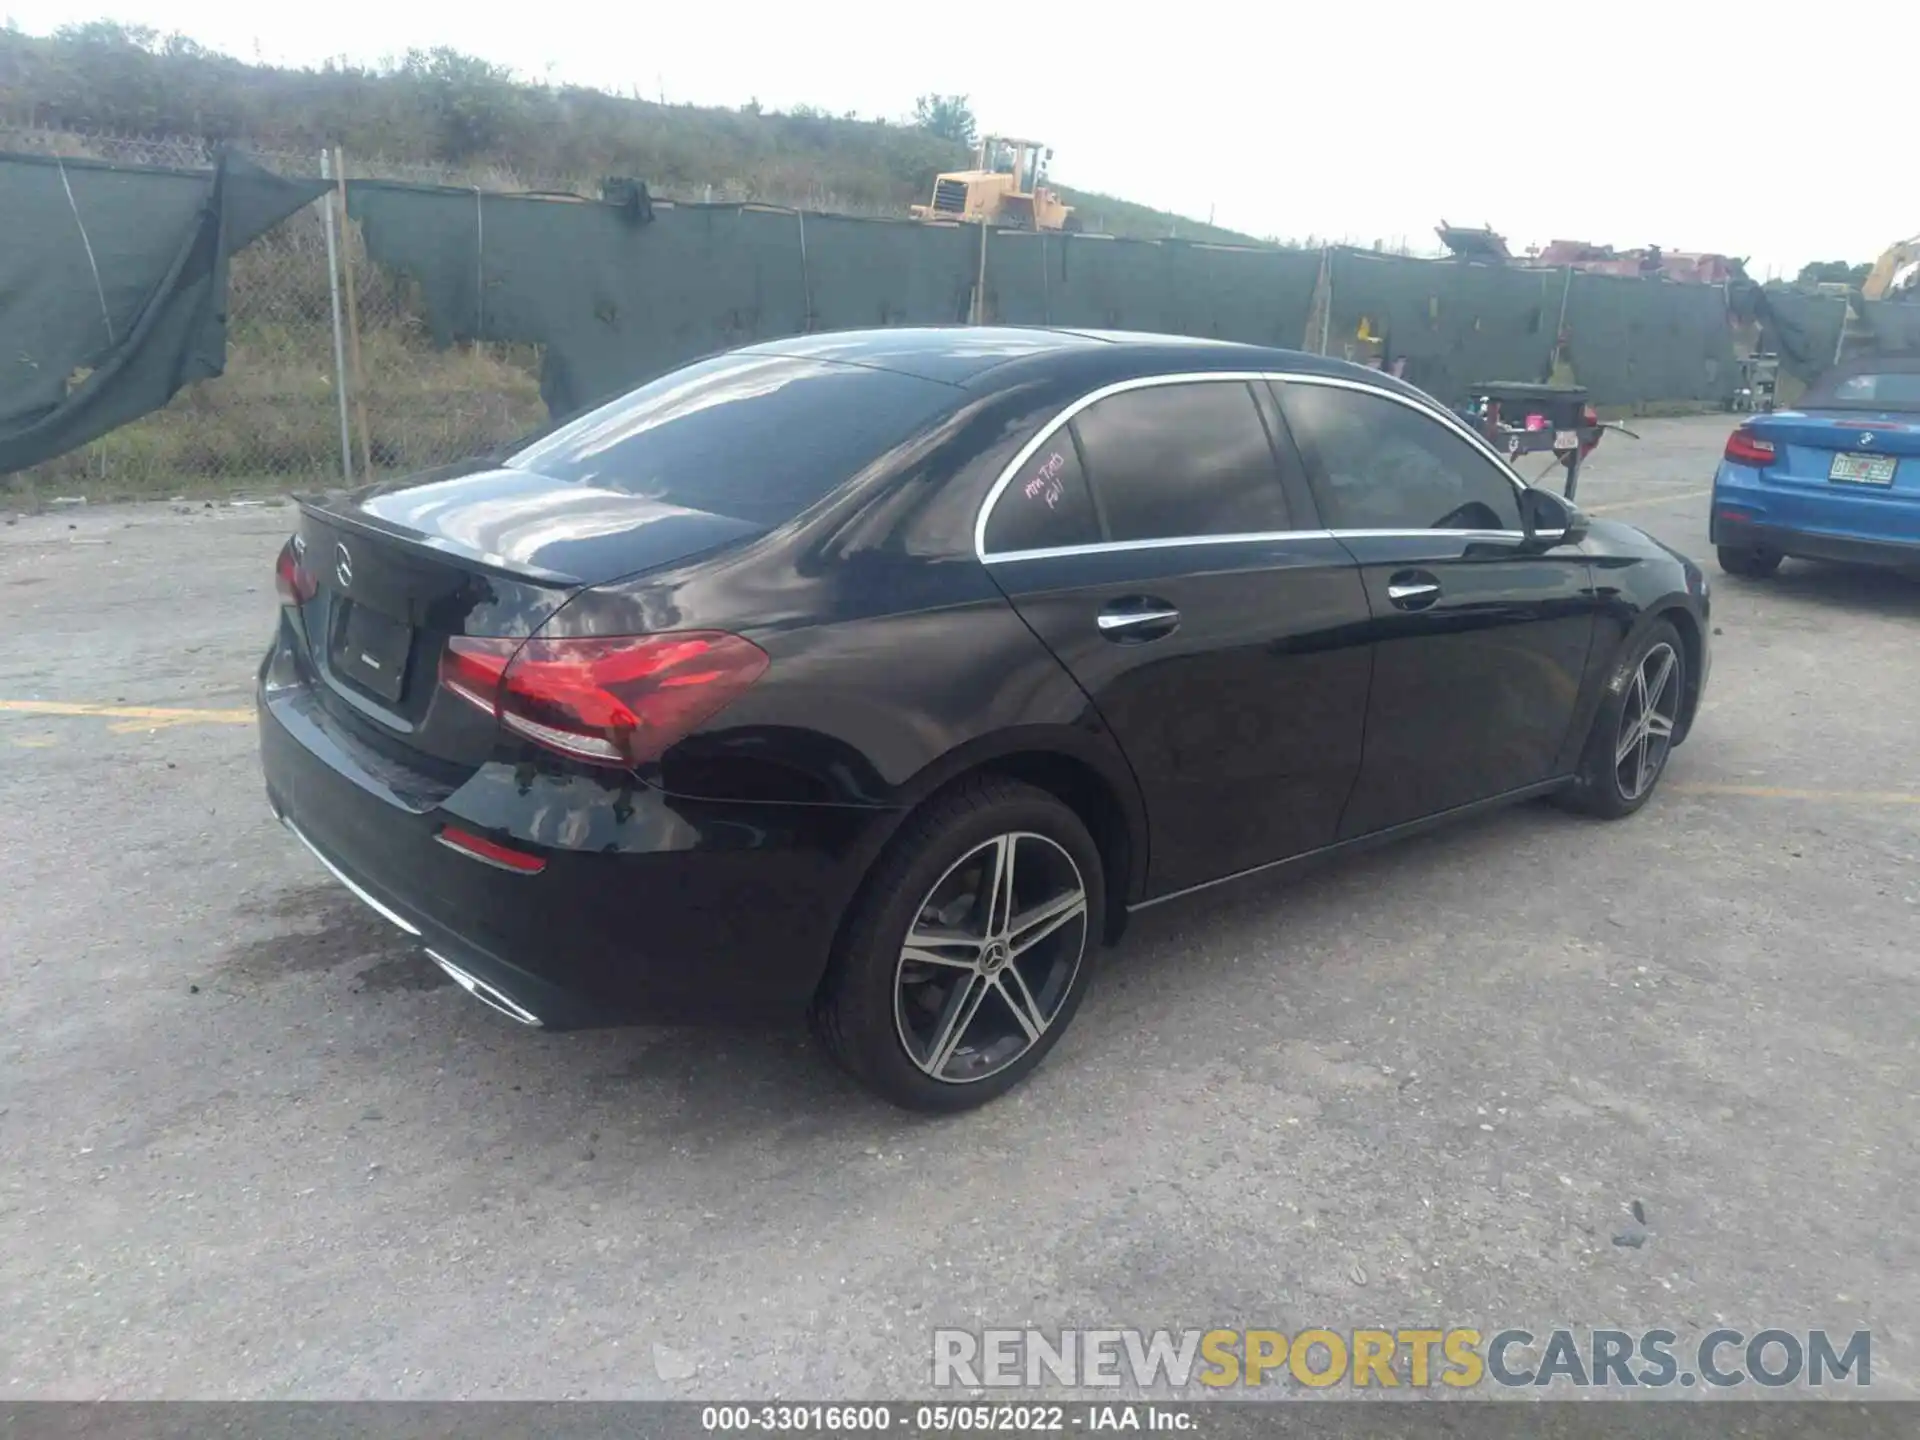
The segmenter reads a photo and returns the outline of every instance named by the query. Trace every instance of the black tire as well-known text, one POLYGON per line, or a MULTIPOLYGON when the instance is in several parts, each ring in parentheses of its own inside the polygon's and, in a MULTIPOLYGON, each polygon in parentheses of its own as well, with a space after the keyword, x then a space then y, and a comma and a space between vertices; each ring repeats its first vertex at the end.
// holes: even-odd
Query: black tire
POLYGON ((1763 579, 1771 576, 1778 570, 1784 557, 1780 552, 1753 546, 1716 546, 1719 567, 1726 573, 1744 578, 1763 579))
POLYGON ((1554 798, 1564 808, 1605 819, 1618 819, 1635 813, 1647 802, 1663 777, 1672 747, 1672 727, 1678 723, 1687 689, 1687 651, 1672 623, 1661 620, 1629 651, 1623 653, 1608 681, 1586 745, 1574 785, 1554 798), (1671 656, 1671 673, 1660 683, 1655 708, 1670 725, 1664 741, 1646 733, 1646 754, 1622 755, 1628 726, 1642 715, 1639 680, 1650 658, 1663 653, 1671 656), (1622 770, 1637 784, 1629 784, 1622 770))
MULTIPOLYGON (((1098 848, 1080 818, 1056 796, 1005 776, 983 775, 962 781, 910 817, 874 867, 854 904, 811 1011, 814 1029, 835 1059, 862 1084, 896 1105, 917 1111, 953 1113, 978 1107, 1014 1087, 1041 1062, 1071 1022, 1091 977, 1105 917, 1104 877, 1098 848), (932 909, 945 887, 958 887, 947 908, 972 905, 988 881, 985 871, 1007 836, 1014 836, 1015 882, 1029 878, 1028 895, 1043 897, 1048 885, 1030 883, 1033 875, 1079 885, 1085 913, 1047 933, 1019 964, 980 947, 977 975, 916 963, 904 954, 910 927, 942 924, 955 934, 978 918, 971 908, 963 919, 932 909), (935 1039, 977 985, 981 994, 943 1064, 930 1043, 917 1058, 908 1040, 935 1039), (1044 1017, 1036 1039, 1013 1008, 1016 991, 1027 998, 1029 1020, 1044 1017), (988 1071, 996 1046, 1003 1052, 1016 1042, 1027 1048, 988 1071), (954 1078, 950 1071, 977 1066, 977 1078, 954 1078), (915 1032, 915 1019, 928 1021, 928 1037, 915 1032), (994 1043, 964 1043, 978 1035, 994 1043), (1066 960, 1077 930, 1078 949, 1066 960), (1044 989, 1028 989, 1028 975, 1044 989)), ((1071 900, 1064 887, 1053 903, 1071 900)))

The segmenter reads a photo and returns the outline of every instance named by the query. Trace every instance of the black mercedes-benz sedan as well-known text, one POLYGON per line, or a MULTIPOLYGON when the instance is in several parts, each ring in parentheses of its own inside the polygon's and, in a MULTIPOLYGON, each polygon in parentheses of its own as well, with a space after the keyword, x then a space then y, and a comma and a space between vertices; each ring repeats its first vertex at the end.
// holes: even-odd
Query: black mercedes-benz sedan
POLYGON ((258 677, 262 760, 272 810, 347 887, 410 935, 467 991, 522 1024, 552 1027, 810 1014, 831 1051, 868 1086, 906 1107, 959 1111, 1016 1085, 1060 1037, 1130 912, 1224 881, 1319 859, 1501 803, 1548 795, 1603 817, 1644 805, 1695 715, 1708 669, 1708 589, 1699 567, 1634 528, 1588 519, 1560 495, 1527 487, 1474 433, 1423 392, 1376 371, 1283 350, 1133 334, 957 327, 841 333, 758 344, 693 363, 488 460, 300 503, 298 527, 278 559, 279 625, 258 677))

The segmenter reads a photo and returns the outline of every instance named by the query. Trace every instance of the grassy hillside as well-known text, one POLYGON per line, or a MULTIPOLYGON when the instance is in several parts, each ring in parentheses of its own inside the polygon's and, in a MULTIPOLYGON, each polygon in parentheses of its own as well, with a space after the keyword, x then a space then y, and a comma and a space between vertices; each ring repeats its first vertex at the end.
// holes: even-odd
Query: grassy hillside
MULTIPOLYGON (((935 173, 966 164, 965 147, 912 125, 832 115, 817 109, 774 115, 750 100, 738 110, 666 105, 581 88, 523 83, 502 67, 446 49, 413 53, 392 67, 292 69, 250 64, 206 50, 189 39, 95 21, 40 38, 0 29, 0 121, 56 129, 239 140, 264 149, 308 153, 338 143, 355 159, 463 171, 498 171, 530 188, 593 183, 609 174, 639 177, 665 196, 753 201, 872 215, 904 215, 908 204, 927 199, 935 173)), ((1072 191, 1089 229, 1142 238, 1185 237, 1252 244, 1246 237, 1115 198, 1072 191)))

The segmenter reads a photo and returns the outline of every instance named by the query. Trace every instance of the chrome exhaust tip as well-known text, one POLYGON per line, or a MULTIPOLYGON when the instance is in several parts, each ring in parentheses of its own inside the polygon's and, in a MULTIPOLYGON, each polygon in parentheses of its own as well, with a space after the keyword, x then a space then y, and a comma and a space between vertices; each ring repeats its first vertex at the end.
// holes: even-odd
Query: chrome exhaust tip
POLYGON ((472 975, 432 950, 426 950, 426 954, 459 985, 474 998, 520 1024, 540 1029, 543 1024, 540 1018, 488 983, 472 975))

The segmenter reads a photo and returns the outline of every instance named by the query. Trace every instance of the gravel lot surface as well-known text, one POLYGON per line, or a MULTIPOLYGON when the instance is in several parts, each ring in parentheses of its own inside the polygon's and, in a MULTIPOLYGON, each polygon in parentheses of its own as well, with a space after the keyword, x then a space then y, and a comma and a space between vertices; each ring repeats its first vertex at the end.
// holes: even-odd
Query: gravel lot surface
MULTIPOLYGON (((1012 1097, 953 1122, 916 1121, 863 1097, 801 1035, 640 1030, 543 1037, 476 1005, 334 882, 268 816, 246 708, 274 603, 270 566, 291 511, 194 505, 59 509, 0 529, 0 1398, 892 1396, 928 1393, 933 1326, 1582 1326, 1873 1330, 1873 1394, 1913 1396, 1920 1381, 1920 762, 1920 583, 1791 563, 1770 583, 1713 576, 1717 651, 1705 713, 1646 812, 1611 826, 1531 805, 1285 885, 1255 882, 1141 916, 1047 1065, 1012 1097)), ((1611 435, 1583 477, 1581 501, 1706 558, 1706 491, 1726 420, 1641 421, 1641 443, 1611 435)))

